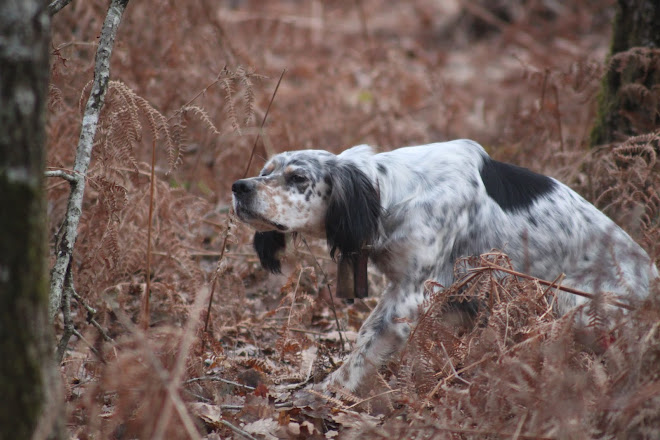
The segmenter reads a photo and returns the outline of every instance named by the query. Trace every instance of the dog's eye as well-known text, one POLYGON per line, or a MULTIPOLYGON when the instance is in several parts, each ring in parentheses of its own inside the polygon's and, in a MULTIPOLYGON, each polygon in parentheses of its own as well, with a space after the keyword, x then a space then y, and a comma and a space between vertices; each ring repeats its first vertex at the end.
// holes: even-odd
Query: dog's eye
POLYGON ((298 184, 307 182, 308 179, 307 176, 300 174, 293 174, 289 178, 291 182, 298 184))

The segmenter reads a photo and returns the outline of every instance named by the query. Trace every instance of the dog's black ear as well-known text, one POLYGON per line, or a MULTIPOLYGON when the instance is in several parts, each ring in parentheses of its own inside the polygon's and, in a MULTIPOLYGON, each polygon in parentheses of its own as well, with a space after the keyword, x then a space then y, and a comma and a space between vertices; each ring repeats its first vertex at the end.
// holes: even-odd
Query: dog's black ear
POLYGON ((283 233, 275 231, 271 231, 267 232, 256 232, 254 236, 253 245, 263 267, 273 273, 281 273, 281 265, 278 254, 285 249, 286 245, 285 235, 283 233))
POLYGON ((378 222, 381 211, 379 194, 377 189, 366 174, 359 169, 355 164, 340 162, 329 171, 328 178, 332 188, 328 207, 325 219, 326 235, 328 243, 331 249, 330 254, 334 260, 337 248, 342 254, 342 258, 354 258, 364 245, 372 242, 375 238, 378 231, 378 222))

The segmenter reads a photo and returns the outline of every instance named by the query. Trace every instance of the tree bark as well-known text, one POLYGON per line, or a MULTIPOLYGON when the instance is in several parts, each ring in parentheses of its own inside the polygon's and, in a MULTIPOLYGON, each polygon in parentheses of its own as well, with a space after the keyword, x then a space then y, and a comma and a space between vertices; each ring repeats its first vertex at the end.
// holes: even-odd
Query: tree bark
POLYGON ((599 98, 597 118, 589 141, 592 147, 603 144, 620 141, 628 137, 656 130, 660 125, 660 3, 656 0, 617 0, 617 11, 614 22, 608 70, 602 82, 599 98))
POLYGON ((0 204, 4 213, 0 218, 0 327, 0 389, 2 393, 0 413, 0 439, 31 439, 39 426, 48 435, 59 413, 55 410, 46 411, 55 396, 57 372, 52 361, 53 336, 47 313, 48 301, 45 213, 43 182, 45 160, 45 111, 48 94, 50 22, 46 4, 43 0, 8 0, 0 2, 0 204))

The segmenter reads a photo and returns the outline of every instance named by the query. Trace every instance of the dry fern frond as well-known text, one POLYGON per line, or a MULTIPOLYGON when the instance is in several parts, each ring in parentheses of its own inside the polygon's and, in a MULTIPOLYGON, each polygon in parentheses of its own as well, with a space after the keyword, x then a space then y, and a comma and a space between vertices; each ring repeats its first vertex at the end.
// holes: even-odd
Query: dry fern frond
POLYGON ((154 143, 162 139, 169 158, 170 172, 179 164, 181 151, 180 139, 172 133, 172 128, 167 118, 146 100, 140 96, 124 83, 114 80, 109 82, 108 89, 108 107, 113 107, 113 100, 120 100, 119 109, 114 111, 109 118, 102 118, 102 129, 98 132, 104 135, 103 148, 106 156, 120 162, 126 160, 137 170, 137 162, 133 153, 134 147, 142 141, 142 129, 141 114, 146 120, 148 129, 154 143))
POLYGON ((660 254, 660 248, 658 244, 660 240, 660 213, 657 188, 660 188, 660 163, 657 158, 660 147, 660 131, 653 132, 631 137, 619 145, 613 145, 606 150, 601 150, 588 165, 592 187, 598 188, 595 204, 617 221, 635 234, 653 257, 658 258, 660 254), (626 213, 627 217, 621 215, 626 213))
POLYGON ((615 70, 620 73, 627 69, 629 64, 634 63, 645 72, 647 72, 652 69, 657 68, 654 63, 659 63, 660 55, 660 49, 649 47, 636 46, 626 51, 617 53, 610 58, 609 69, 615 70))
POLYGON ((207 111, 202 108, 198 106, 190 105, 181 108, 181 114, 185 119, 189 114, 194 116, 201 120, 206 127, 210 130, 212 134, 217 135, 221 135, 221 134, 217 127, 213 123, 210 118, 207 111))
POLYGON ((64 106, 64 100, 62 90, 52 84, 49 84, 48 95, 48 111, 53 112, 63 108, 64 106))
POLYGON ((141 137, 139 131, 141 128, 138 120, 132 117, 132 112, 126 107, 112 113, 107 124, 99 133, 103 136, 104 140, 101 146, 101 154, 106 166, 110 166, 109 161, 123 164, 127 163, 131 165, 134 170, 138 171, 138 162, 134 154, 134 149, 141 137))
POLYGON ((254 88, 252 80, 252 77, 255 77, 254 73, 246 71, 243 67, 238 67, 236 74, 238 78, 241 83, 245 88, 244 92, 245 106, 245 112, 244 125, 248 126, 252 119, 254 114, 254 107, 255 101, 254 88))
POLYGON ((240 135, 242 134, 236 111, 234 104, 234 100, 233 95, 234 93, 232 81, 231 77, 225 77, 221 79, 220 84, 225 93, 225 99, 228 111, 228 115, 231 122, 232 128, 240 135))

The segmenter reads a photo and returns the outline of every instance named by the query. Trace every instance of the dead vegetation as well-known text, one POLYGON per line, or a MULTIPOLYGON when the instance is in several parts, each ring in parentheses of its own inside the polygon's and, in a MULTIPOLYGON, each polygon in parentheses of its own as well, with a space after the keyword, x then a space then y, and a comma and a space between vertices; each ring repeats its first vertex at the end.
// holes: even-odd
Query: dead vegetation
MULTIPOLYGON (((333 370, 375 301, 373 297, 349 306, 332 299, 335 269, 322 243, 298 243, 283 276, 275 277, 260 269, 250 244, 251 232, 229 218, 230 185, 244 174, 257 134, 262 135, 248 173, 255 173, 269 154, 289 149, 322 148, 337 152, 358 142, 386 148, 463 137, 479 140, 496 158, 520 164, 564 180, 626 228, 658 261, 660 237, 660 131, 638 120, 648 133, 590 151, 587 147, 600 77, 617 63, 605 64, 613 2, 582 0, 567 5, 549 1, 517 2, 340 0, 271 2, 198 0, 183 2, 154 0, 129 3, 113 55, 113 79, 97 133, 73 263, 77 299, 72 302, 72 317, 76 332, 62 363, 69 429, 74 438, 527 438, 656 438, 660 429, 660 289, 641 307, 626 315, 594 305, 587 311, 595 337, 584 339, 569 317, 555 319, 550 306, 555 287, 492 269, 492 264, 508 267, 507 257, 497 253, 465 259, 456 268, 468 278, 443 290, 429 282, 428 308, 401 357, 374 379, 371 394, 356 396, 339 392, 332 398, 300 390, 333 370), (448 325, 448 300, 481 298, 482 307, 473 325, 448 325), (140 312, 147 286, 151 297, 150 328, 139 329, 140 312), (264 127, 260 128, 280 74, 286 71, 264 127), (153 170, 153 213, 149 232, 150 185, 153 170), (611 333, 601 323, 614 322, 611 333)), ((93 66, 96 38, 107 6, 93 2, 73 2, 54 17, 52 72, 49 109, 48 169, 70 171, 93 66)), ((51 233, 55 237, 66 207, 67 181, 48 180, 48 205, 51 233)), ((657 102, 657 91, 627 90, 647 104, 657 102)), ((371 272, 371 292, 379 292, 384 280, 371 272)), ((631 124, 645 115, 631 112, 631 124)))

